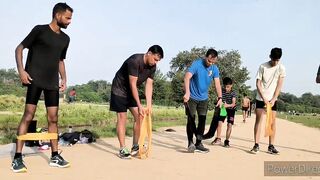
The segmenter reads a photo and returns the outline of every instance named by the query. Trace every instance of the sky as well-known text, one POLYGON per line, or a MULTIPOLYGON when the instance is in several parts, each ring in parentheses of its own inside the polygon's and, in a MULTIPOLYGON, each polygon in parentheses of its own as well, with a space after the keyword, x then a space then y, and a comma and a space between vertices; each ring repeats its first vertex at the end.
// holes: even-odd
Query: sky
MULTIPOLYGON (((319 53, 320 47, 320 1, 316 0, 193 0, 186 1, 182 0, 106 0, 63 0, 74 9, 72 23, 63 31, 69 35, 71 40, 65 61, 68 85, 84 84, 91 80, 104 80, 111 82, 116 72, 127 58, 133 54, 146 52, 149 47, 158 43, 164 50, 164 59, 159 62, 158 66, 161 72, 165 74, 170 70, 170 62, 178 53, 186 50, 190 51, 193 47, 213 47, 218 50, 238 50, 241 56, 242 66, 248 68, 250 79, 245 83, 255 89, 255 76, 259 65, 269 60, 270 50, 274 47, 281 47, 283 51, 281 62, 286 68, 286 76, 282 91, 299 96, 306 92, 314 94, 320 94, 320 85, 315 83, 316 74, 320 63, 320 57, 319 53)), ((25 37, 35 25, 50 23, 52 18, 52 8, 58 1, 49 0, 45 1, 41 0, 3 0, 0 7, 0 69, 16 68, 14 53, 15 48, 25 37)), ((24 63, 28 51, 24 50, 24 63)))

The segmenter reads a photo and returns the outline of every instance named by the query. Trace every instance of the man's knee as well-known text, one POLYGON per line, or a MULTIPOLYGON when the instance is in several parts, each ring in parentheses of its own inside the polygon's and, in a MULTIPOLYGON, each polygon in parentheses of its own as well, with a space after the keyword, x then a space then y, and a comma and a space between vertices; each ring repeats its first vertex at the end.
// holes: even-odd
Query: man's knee
POLYGON ((35 113, 36 112, 30 111, 25 111, 23 116, 22 121, 29 122, 31 122, 33 120, 35 113))
POLYGON ((48 114, 47 118, 49 123, 57 123, 58 119, 58 115, 56 114, 48 114))

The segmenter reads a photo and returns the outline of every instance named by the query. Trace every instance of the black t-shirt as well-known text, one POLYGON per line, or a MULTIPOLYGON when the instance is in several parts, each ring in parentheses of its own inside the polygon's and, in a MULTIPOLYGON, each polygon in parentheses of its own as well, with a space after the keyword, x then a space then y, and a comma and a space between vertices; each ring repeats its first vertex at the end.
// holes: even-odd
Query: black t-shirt
POLYGON ((137 84, 137 86, 139 86, 145 81, 149 78, 153 79, 155 71, 156 71, 156 65, 153 66, 145 65, 143 60, 144 54, 134 54, 128 58, 117 72, 113 80, 111 90, 113 94, 118 96, 125 97, 132 96, 132 92, 130 88, 129 79, 129 75, 133 76, 138 77, 137 84))
POLYGON ((70 40, 69 36, 62 32, 61 30, 59 34, 53 31, 48 24, 46 25, 39 25, 35 26, 25 39, 21 43, 24 47, 29 49, 25 69, 29 74, 33 80, 32 79, 32 84, 44 89, 53 90, 59 90, 59 61, 65 59, 67 50, 70 40))

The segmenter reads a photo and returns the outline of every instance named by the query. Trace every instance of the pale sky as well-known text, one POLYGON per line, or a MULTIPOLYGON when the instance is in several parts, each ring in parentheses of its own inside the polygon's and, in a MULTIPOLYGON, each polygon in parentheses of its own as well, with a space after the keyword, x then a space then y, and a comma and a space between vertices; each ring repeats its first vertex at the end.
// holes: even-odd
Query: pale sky
MULTIPOLYGON (((320 1, 316 0, 238 0, 232 1, 218 0, 148 0, 105 0, 65 0, 74 10, 72 22, 64 32, 70 36, 71 40, 66 60, 66 65, 68 81, 68 85, 83 84, 91 80, 104 80, 111 82, 116 72, 127 58, 134 53, 144 53, 152 44, 158 44, 164 48, 165 58, 158 64, 162 73, 167 73, 170 69, 170 62, 180 51, 189 50, 193 47, 214 47, 218 50, 238 50, 242 58, 242 65, 248 68, 251 80, 245 82, 254 89, 256 72, 260 64, 269 60, 269 54, 272 47, 280 47, 284 50, 281 62, 285 65, 287 73, 284 84, 283 91, 299 96, 306 91, 315 94, 320 94, 320 85, 315 83, 315 79, 320 60, 320 22, 320 1)), ((52 17, 52 8, 59 1, 27 0, 2 0, 0 8, 0 22, 1 26, 0 41, 0 68, 15 68, 14 49, 25 37, 36 24, 49 24, 52 17)))

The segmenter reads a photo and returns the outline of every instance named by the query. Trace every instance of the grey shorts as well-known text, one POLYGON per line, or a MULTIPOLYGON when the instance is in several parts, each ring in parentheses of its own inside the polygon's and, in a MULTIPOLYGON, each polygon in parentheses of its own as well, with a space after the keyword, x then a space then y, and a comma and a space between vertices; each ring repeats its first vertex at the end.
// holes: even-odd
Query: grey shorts
POLYGON ((189 107, 191 116, 193 116, 193 118, 196 114, 197 112, 198 116, 201 115, 205 116, 207 115, 208 105, 208 100, 198 101, 190 98, 188 102, 189 107))

